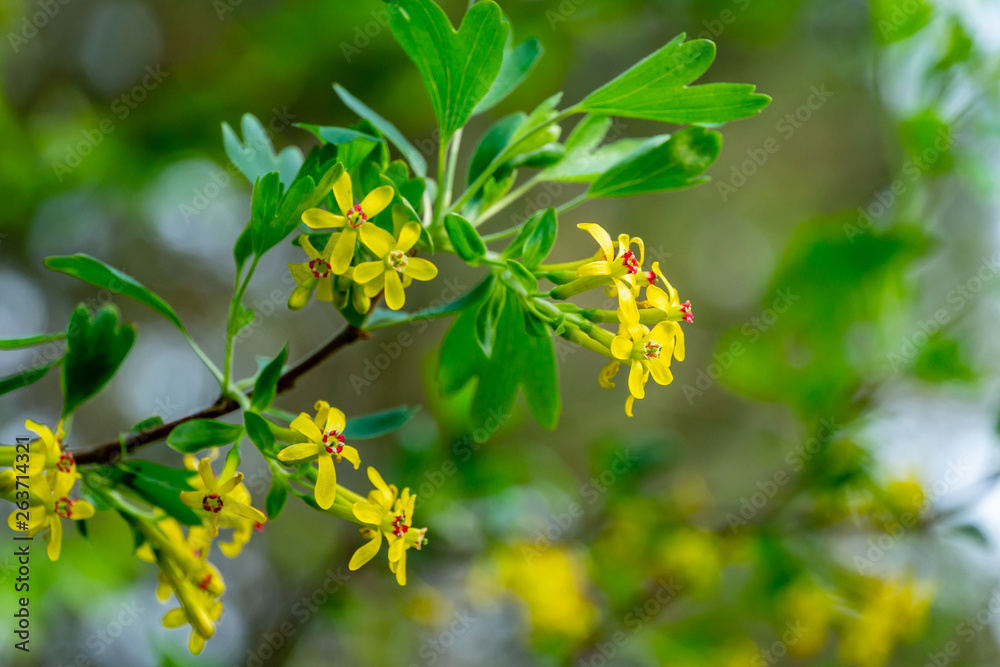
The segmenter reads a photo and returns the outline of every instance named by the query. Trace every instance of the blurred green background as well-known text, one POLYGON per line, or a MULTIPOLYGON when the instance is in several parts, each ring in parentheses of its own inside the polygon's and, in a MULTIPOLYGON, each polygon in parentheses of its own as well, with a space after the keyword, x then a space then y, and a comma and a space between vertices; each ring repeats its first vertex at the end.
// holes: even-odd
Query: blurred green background
MULTIPOLYGON (((576 260, 594 249, 580 221, 639 236, 696 314, 673 386, 650 388, 632 420, 624 417, 624 382, 612 393, 596 385, 602 360, 558 340, 564 413, 557 431, 542 431, 521 408, 491 424, 466 424, 461 400, 442 400, 433 379, 434 356, 447 322, 388 329, 328 362, 277 401, 284 410, 309 410, 318 396, 354 415, 407 403, 427 406, 401 433, 366 444, 361 457, 421 496, 417 521, 430 527, 428 549, 410 554, 410 585, 399 589, 380 559, 354 574, 346 566, 360 539, 352 527, 294 502, 233 561, 215 556, 229 587, 218 632, 198 659, 186 655, 187 632, 162 629, 153 567, 134 558, 126 525, 110 514, 92 522, 90 540, 69 534, 59 565, 33 560, 33 651, 16 655, 5 631, 0 663, 23 665, 736 665, 983 666, 1000 664, 998 569, 998 340, 997 77, 1000 7, 985 0, 657 0, 500 0, 518 39, 538 37, 547 53, 524 86, 465 134, 476 134, 505 112, 533 106, 559 89, 572 103, 681 32, 716 40, 720 54, 705 80, 751 82, 775 100, 759 117, 724 126, 725 146, 710 183, 678 194, 589 203, 564 217, 555 261, 576 260)), ((42 268, 43 256, 85 252, 121 268, 172 302, 206 352, 220 359, 233 273, 231 245, 249 216, 249 183, 228 169, 219 126, 251 111, 270 129, 276 147, 314 143, 294 122, 345 126, 355 121, 330 89, 338 81, 432 152, 434 119, 417 74, 384 26, 380 2, 6 0, 0 5, 2 84, 0 111, 0 339, 62 329, 76 302, 100 303, 92 290, 42 268)), ((69 445, 85 449, 152 415, 175 419, 215 400, 214 382, 172 327, 133 302, 115 302, 140 327, 135 351, 106 391, 76 417, 69 445)), ((238 346, 238 373, 253 373, 255 354, 272 356, 288 338, 293 359, 303 356, 342 323, 329 307, 289 313, 287 263, 298 256, 290 245, 267 256, 247 294, 261 320, 238 346)), ((52 424, 59 413, 55 375, 0 400, 0 440, 13 441, 26 417, 52 424)), ((440 279, 412 288, 414 304, 452 298, 475 282, 477 271, 444 257, 440 279)), ((489 231, 505 229, 513 217, 577 194, 570 188, 535 192, 489 223, 489 231)), ((13 544, 6 529, 0 554, 0 600, 13 607, 13 544)), ((244 463, 256 505, 267 491, 267 467, 256 457, 244 463)), ((0 376, 37 361, 44 347, 0 355, 0 376)), ((651 124, 620 120, 617 137, 664 131, 651 124)), ((180 457, 160 444, 141 455, 177 466, 180 457)), ((466 2, 441 2, 456 21, 466 2)), ((368 488, 362 472, 348 472, 349 485, 368 488)))

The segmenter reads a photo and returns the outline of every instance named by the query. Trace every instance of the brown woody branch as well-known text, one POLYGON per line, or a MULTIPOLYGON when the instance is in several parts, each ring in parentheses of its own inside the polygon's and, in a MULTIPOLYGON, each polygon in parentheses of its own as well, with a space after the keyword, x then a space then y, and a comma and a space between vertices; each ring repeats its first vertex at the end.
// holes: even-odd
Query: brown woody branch
MULTIPOLYGON (((173 429, 182 424, 197 419, 211 419, 220 417, 235 411, 241 406, 237 401, 228 397, 220 396, 214 404, 200 411, 167 423, 161 424, 126 436, 123 443, 116 440, 105 443, 83 452, 74 453, 77 464, 114 464, 122 458, 123 452, 129 453, 143 446, 166 438, 173 429)), ((324 344, 280 376, 276 386, 278 394, 291 389, 299 378, 313 369, 341 349, 362 338, 368 338, 369 334, 362 329, 353 325, 348 325, 324 344)), ((245 392, 248 397, 252 396, 252 389, 245 392)))

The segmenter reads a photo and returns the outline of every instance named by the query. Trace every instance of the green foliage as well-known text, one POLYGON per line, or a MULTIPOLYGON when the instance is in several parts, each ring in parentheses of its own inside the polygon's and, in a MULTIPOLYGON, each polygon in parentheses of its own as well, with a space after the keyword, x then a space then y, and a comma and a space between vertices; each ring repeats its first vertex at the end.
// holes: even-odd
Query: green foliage
POLYGON ((244 423, 247 436, 257 449, 267 456, 274 456, 276 453, 276 444, 270 423, 265 419, 259 415, 253 412, 244 412, 244 423))
POLYGON ((13 350, 36 346, 46 343, 60 341, 66 339, 66 334, 62 332, 47 334, 42 334, 18 339, 0 340, 0 350, 13 350))
POLYGON ((939 117, 935 111, 927 109, 904 121, 900 127, 900 137, 904 148, 911 158, 921 171, 933 174, 941 174, 949 171, 955 166, 951 150, 953 140, 950 126, 939 117))
POLYGON ((133 278, 85 254, 77 254, 72 256, 58 256, 45 258, 44 264, 48 269, 65 274, 111 292, 137 301, 156 311, 183 332, 186 330, 178 315, 168 303, 133 278))
POLYGON ((447 214, 444 220, 445 229, 452 246, 459 258, 468 263, 475 263, 480 261, 484 258, 486 251, 485 244, 474 227, 464 218, 457 214, 447 214))
POLYGON ((179 500, 180 492, 195 490, 189 481, 198 474, 190 470, 173 468, 152 462, 140 460, 131 460, 108 468, 102 471, 102 475, 116 484, 126 487, 151 505, 163 509, 167 514, 183 524, 193 526, 201 526, 202 520, 194 511, 179 500))
POLYGON ((837 413, 837 408, 858 389, 864 367, 886 368, 904 333, 873 328, 900 307, 905 294, 901 278, 902 269, 925 249, 923 235, 910 227, 898 227, 883 232, 849 236, 844 230, 853 218, 844 215, 802 226, 790 243, 761 306, 772 324, 763 327, 761 316, 750 317, 742 327, 733 330, 720 341, 718 355, 731 360, 722 378, 736 391, 758 399, 786 402, 808 417, 817 419, 837 413), (858 331, 862 323, 868 327, 864 345, 850 350, 848 329, 858 331))
POLYGON ((500 71, 509 25, 503 18, 499 6, 490 0, 476 3, 467 12, 458 31, 454 30, 445 12, 431 0, 392 0, 386 4, 392 31, 400 45, 417 67, 427 89, 438 121, 443 143, 447 142, 466 122, 490 90, 500 71))
POLYGON ((130 324, 119 324, 119 311, 111 304, 101 307, 92 319, 89 309, 82 304, 72 314, 67 330, 66 354, 62 366, 62 382, 64 397, 63 417, 70 415, 84 402, 100 391, 114 375, 131 349, 136 337, 135 327, 130 324))
POLYGON ((540 338, 529 335, 525 328, 521 305, 515 295, 504 289, 504 303, 497 323, 491 355, 487 356, 481 348, 476 335, 477 308, 466 308, 455 320, 442 343, 438 379, 445 395, 454 395, 475 379, 477 383, 471 407, 471 424, 484 425, 487 420, 509 415, 519 390, 523 390, 528 408, 541 426, 555 428, 561 408, 553 343, 550 337, 540 338))
POLYGON ((665 46, 601 88, 587 96, 576 108, 580 111, 596 114, 620 116, 680 124, 705 123, 720 123, 749 117, 758 113, 770 103, 770 97, 755 92, 755 86, 747 84, 713 83, 694 86, 689 85, 704 74, 715 58, 715 44, 703 38, 686 42, 682 33, 665 46))
POLYGON ((876 38, 882 43, 886 44, 903 40, 911 36, 923 28, 929 22, 932 12, 932 6, 925 0, 870 0, 872 15, 876 38))
POLYGON ((63 361, 61 356, 52 361, 32 366, 19 371, 13 374, 0 378, 0 395, 1 395, 24 388, 40 380, 53 368, 59 365, 63 361))
POLYGON ((600 176, 615 166, 634 156, 645 153, 669 139, 669 135, 662 135, 641 139, 622 138, 607 144, 601 145, 613 124, 612 117, 597 115, 588 115, 579 121, 565 141, 565 153, 561 160, 543 171, 544 180, 567 182, 592 183, 600 176))
POLYGON ((199 451, 232 443, 242 436, 244 431, 243 427, 211 419, 196 419, 179 425, 172 430, 167 438, 167 444, 172 448, 182 453, 193 454, 199 451))
MULTIPOLYGON (((555 244, 558 231, 558 223, 557 214, 554 208, 544 210, 531 227, 523 241, 523 247, 522 262, 524 267, 531 269, 535 268, 548 256, 555 244)), ((537 281, 534 287, 537 288, 537 281)))
POLYGON ((335 83, 334 88, 337 94, 346 105, 360 117, 368 121, 380 132, 399 149, 415 173, 422 178, 427 172, 427 164, 423 156, 401 132, 391 123, 375 112, 341 86, 335 83))
POLYGON ((349 439, 358 440, 371 439, 383 436, 396 431, 403 427, 421 409, 418 407, 399 406, 386 410, 358 417, 354 417, 347 420, 344 432, 344 436, 349 439))
POLYGON ((542 44, 536 39, 532 38, 527 40, 516 47, 511 48, 510 38, 504 52, 501 67, 491 88, 474 109, 473 114, 483 113, 501 102, 526 79, 543 53, 542 44))
POLYGON ((631 157, 611 168, 595 181, 589 192, 589 196, 601 198, 633 196, 680 189, 693 186, 708 181, 707 177, 699 178, 717 159, 722 147, 722 134, 699 127, 690 127, 676 133, 667 141, 631 157))
POLYGON ((258 413, 262 412, 270 407, 274 400, 277 392, 277 384, 288 356, 288 348, 287 343, 277 356, 263 368, 255 381, 251 405, 251 410, 258 413))
POLYGON ((242 116, 242 126, 243 142, 239 138, 227 122, 222 124, 224 148, 230 160, 252 184, 271 172, 277 172, 281 183, 286 189, 290 186, 303 163, 303 155, 297 147, 291 146, 276 154, 272 143, 267 131, 256 117, 249 113, 242 116))

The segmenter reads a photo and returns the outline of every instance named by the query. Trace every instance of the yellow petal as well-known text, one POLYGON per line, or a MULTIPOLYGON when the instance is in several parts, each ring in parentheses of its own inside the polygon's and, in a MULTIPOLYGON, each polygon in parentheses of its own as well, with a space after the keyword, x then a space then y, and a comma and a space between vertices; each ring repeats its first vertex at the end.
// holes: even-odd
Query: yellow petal
POLYGON ((388 270, 385 275, 385 300, 388 307, 393 310, 399 310, 405 305, 405 293, 401 283, 399 273, 394 270, 388 270))
POLYGON ((95 512, 95 508, 88 502, 81 500, 74 500, 71 505, 69 518, 73 520, 81 520, 88 519, 94 516, 95 512))
POLYGON ((344 216, 347 216, 354 204, 352 185, 350 175, 345 171, 333 186, 333 193, 340 209, 344 216))
POLYGON ((633 406, 635 401, 635 397, 630 395, 627 399, 626 404, 626 413, 628 417, 633 417, 633 406))
POLYGON ((373 558, 378 552, 381 545, 382 538, 382 534, 380 530, 375 530, 375 536, 353 554, 349 564, 349 569, 353 571, 358 569, 373 558))
MULTIPOLYGON (((382 275, 386 269, 385 263, 382 259, 377 261, 365 262, 358 265, 354 268, 354 280, 360 284, 366 284, 371 282, 382 275)), ((377 287, 381 288, 381 284, 377 287)))
POLYGON ((236 473, 234 476, 227 480, 218 487, 217 492, 221 495, 227 495, 242 483, 244 477, 242 473, 236 473))
POLYGON ((431 280, 437 275, 438 271, 436 266, 428 260, 418 257, 410 257, 408 261, 407 265, 404 269, 404 274, 409 277, 417 280, 426 281, 431 280))
POLYGON ((376 256, 382 258, 386 257, 392 249, 395 241, 391 234, 372 223, 364 223, 358 230, 362 243, 376 256))
POLYGON ((267 522, 267 517, 260 511, 249 505, 226 498, 223 513, 231 513, 258 523, 263 524, 267 522))
POLYGON ((374 217, 383 211, 391 202, 394 196, 394 190, 392 186, 385 185, 377 188, 368 194, 360 203, 361 208, 369 219, 374 217))
POLYGON ((204 485, 205 489, 213 491, 218 487, 217 481, 212 471, 209 458, 202 458, 199 462, 198 467, 198 471, 204 485))
POLYGON ((315 486, 315 498, 320 507, 324 509, 329 509, 335 501, 337 488, 335 467, 331 456, 327 455, 321 455, 318 460, 319 466, 317 480, 315 486))
POLYGON ((298 238, 300 247, 302 248, 310 259, 315 259, 320 256, 310 241, 309 236, 305 234, 301 234, 298 238))
POLYGON ((367 501, 358 501, 352 507, 352 511, 355 517, 362 522, 378 526, 381 522, 385 512, 379 507, 367 501))
MULTIPOLYGON (((365 283, 360 291, 366 299, 369 301, 384 290, 384 280, 381 273, 374 279, 365 283)), ((359 310, 359 312, 367 312, 367 310, 363 311, 359 310)), ((384 268, 384 262, 382 264, 384 268)))
POLYGON ((614 259, 614 249, 612 241, 607 232, 599 225, 592 223, 583 223, 578 225, 578 228, 582 229, 591 234, 601 247, 607 260, 614 259))
POLYGON ((195 508, 203 508, 203 500, 206 494, 204 490, 194 491, 181 492, 179 495, 181 502, 190 507, 195 508))
POLYGON ((577 270, 577 276, 581 277, 604 276, 609 275, 611 271, 609 262, 605 261, 594 261, 580 266, 577 270))
POLYGON ((420 237, 421 231, 421 225, 413 220, 405 224, 400 231, 398 240, 395 243, 395 249, 400 251, 407 252, 416 244, 420 237))
POLYGON ((679 361, 684 361, 685 355, 685 347, 683 330, 679 323, 675 323, 676 343, 673 352, 673 356, 679 361))
POLYGON ((316 297, 319 301, 328 302, 332 302, 333 298, 332 277, 325 277, 318 280, 316 292, 316 297))
POLYGON ((319 442, 322 438, 323 434, 313 421, 313 420, 307 413, 300 413, 300 415, 293 420, 290 425, 291 429, 304 435, 314 442, 319 442))
POLYGON ((633 362, 630 369, 628 384, 631 395, 638 399, 644 398, 644 387, 646 380, 645 373, 640 362, 633 362))
POLYGON ((196 631, 192 631, 189 640, 188 648, 192 655, 199 655, 203 649, 206 643, 206 639, 196 631))
POLYGON ((337 408, 330 408, 328 414, 326 421, 325 428, 326 432, 336 431, 340 433, 343 433, 346 423, 345 413, 337 408))
POLYGON ((622 360, 626 360, 630 359, 634 347, 631 338, 619 335, 614 338, 610 349, 613 355, 617 359, 622 360))
POLYGON ((647 366, 654 380, 661 385, 667 385, 671 383, 673 378, 669 363, 670 355, 663 354, 660 358, 647 362, 647 366))
POLYGON ((322 209, 316 208, 312 208, 305 211, 302 216, 302 220, 308 227, 316 229, 336 228, 343 227, 346 223, 345 218, 334 214, 322 209))
POLYGON ((341 451, 340 456, 352 463, 355 469, 358 469, 360 465, 360 458, 357 449, 346 444, 341 451))
POLYGON ((165 614, 162 620, 162 624, 167 628, 176 628, 187 624, 187 617, 182 608, 177 608, 169 611, 165 614))
POLYGON ((51 561, 57 561, 59 557, 61 549, 62 533, 61 519, 57 516, 52 516, 49 522, 50 531, 45 534, 45 539, 48 543, 47 548, 47 553, 51 561))
POLYGON ((357 237, 357 230, 348 226, 340 236, 330 258, 331 269, 334 273, 339 275, 345 273, 350 264, 354 256, 357 237))

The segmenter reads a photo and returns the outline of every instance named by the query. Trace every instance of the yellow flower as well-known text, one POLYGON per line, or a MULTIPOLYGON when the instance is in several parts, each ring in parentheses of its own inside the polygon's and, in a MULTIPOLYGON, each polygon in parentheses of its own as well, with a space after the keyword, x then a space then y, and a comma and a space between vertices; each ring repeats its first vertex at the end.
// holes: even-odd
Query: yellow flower
POLYGON ((152 563, 161 563, 168 559, 174 564, 165 568, 161 566, 157 596, 162 601, 167 599, 173 589, 174 580, 167 574, 168 570, 177 574, 181 574, 194 585, 214 596, 218 596, 225 592, 225 584, 221 574, 215 566, 207 560, 211 543, 204 528, 190 527, 186 538, 179 522, 169 516, 156 522, 156 530, 143 530, 145 541, 136 551, 137 558, 152 563))
POLYGON ((669 320, 674 321, 684 320, 689 323, 693 323, 693 316, 691 302, 687 301, 682 304, 679 300, 678 293, 660 271, 659 262, 653 262, 652 270, 643 274, 648 284, 646 288, 646 302, 638 304, 643 307, 650 307, 663 311, 669 320), (655 285, 657 277, 663 281, 666 291, 655 285))
POLYGON ((375 468, 368 467, 368 476, 376 488, 370 492, 367 500, 356 502, 352 509, 355 518, 369 526, 362 527, 361 532, 369 541, 355 552, 349 564, 350 570, 357 570, 374 557, 380 549, 384 533, 390 544, 388 555, 390 568, 400 585, 406 585, 406 551, 413 546, 419 550, 426 544, 426 528, 414 529, 411 523, 417 496, 410 494, 408 487, 399 495, 395 486, 387 485, 375 468))
POLYGON ((165 574, 181 607, 167 611, 162 621, 166 628, 176 628, 190 623, 192 630, 188 646, 191 654, 198 655, 202 650, 207 640, 213 636, 215 631, 215 622, 222 616, 223 604, 218 598, 202 588, 193 584, 187 579, 179 575, 168 560, 165 574))
MULTIPOLYGON (((674 322, 665 321, 659 323, 651 330, 641 325, 627 327, 623 325, 620 332, 614 339, 611 346, 611 352, 615 358, 631 365, 628 382, 630 396, 626 404, 626 412, 631 418, 633 401, 644 398, 644 388, 650 374, 658 384, 665 385, 670 384, 673 378, 670 366, 671 359, 678 355, 677 342, 681 341, 678 359, 683 360, 683 340, 680 333, 680 327, 674 322)), ((607 381, 604 376, 611 370, 609 365, 602 373, 602 384, 607 381)))
POLYGON ((39 475, 44 470, 55 470, 60 473, 72 475, 74 480, 78 478, 75 465, 75 460, 71 452, 62 450, 62 441, 65 437, 62 420, 58 423, 56 433, 53 433, 49 427, 26 418, 25 428, 39 435, 40 439, 30 444, 29 449, 28 476, 39 475))
POLYGON ((383 539, 382 530, 383 519, 391 515, 397 496, 397 488, 388 486, 378 472, 372 467, 368 467, 367 471, 369 479, 376 488, 370 492, 367 500, 355 502, 352 509, 354 516, 359 520, 376 528, 372 529, 362 529, 366 534, 370 533, 369 541, 354 553, 349 564, 349 569, 353 571, 358 569, 373 558, 378 553, 383 539))
POLYGON ((882 582, 873 582, 859 611, 861 615, 845 618, 839 654, 843 660, 862 667, 881 667, 888 662, 898 641, 913 641, 919 637, 926 623, 932 596, 930 586, 915 583, 911 578, 882 582))
POLYGON ((584 223, 577 226, 592 235, 601 247, 604 257, 580 266, 577 270, 577 277, 607 277, 617 289, 619 298, 619 307, 629 319, 638 320, 638 313, 634 293, 635 277, 641 269, 644 258, 644 242, 639 238, 632 238, 625 234, 619 235, 617 254, 610 235, 600 226, 593 223, 584 223), (638 258, 631 248, 632 244, 637 244, 639 251, 638 258))
POLYGON ((309 442, 289 446, 279 452, 277 458, 281 461, 296 465, 316 460, 318 464, 318 473, 314 491, 316 502, 323 509, 329 509, 335 501, 337 491, 336 474, 334 459, 339 463, 344 457, 353 464, 355 469, 359 468, 360 462, 358 451, 353 447, 346 445, 343 433, 346 423, 344 412, 336 408, 331 408, 326 401, 318 401, 314 406, 317 412, 316 418, 310 418, 308 414, 302 412, 290 425, 291 429, 300 433, 308 438, 309 442))
POLYGON ((288 265, 292 276, 297 284, 289 298, 288 305, 291 310, 300 310, 305 306, 315 290, 316 298, 321 301, 328 302, 333 301, 333 283, 334 275, 331 263, 331 256, 341 234, 332 234, 323 251, 319 252, 313 247, 307 235, 300 235, 299 243, 309 258, 308 262, 288 265))
POLYGON ((408 488, 404 488, 394 506, 392 520, 392 532, 388 534, 389 546, 388 554, 390 565, 390 570, 396 574, 397 582, 401 585, 406 586, 406 551, 411 547, 421 550, 426 542, 426 528, 420 529, 412 529, 412 521, 416 498, 415 494, 411 495, 408 488))
POLYGON ((405 300, 404 287, 408 286, 413 279, 424 281, 432 280, 437 274, 437 267, 427 260, 417 257, 409 257, 407 254, 420 238, 421 225, 412 221, 405 224, 400 231, 398 240, 377 227, 379 233, 373 233, 366 244, 380 260, 359 264, 354 270, 354 281, 365 285, 365 295, 371 297, 384 289, 386 303, 393 311, 403 307, 405 300))
POLYGON ((209 537, 215 536, 222 521, 233 522, 240 517, 262 524, 268 520, 262 512, 239 500, 239 494, 233 494, 234 489, 242 483, 243 473, 238 473, 220 483, 212 471, 209 458, 202 458, 198 465, 198 472, 204 485, 203 489, 180 493, 180 498, 183 503, 197 510, 205 517, 209 537))
POLYGON ((345 172, 333 186, 333 192, 342 214, 338 215, 316 208, 309 209, 303 213, 302 220, 310 228, 344 228, 332 252, 331 263, 333 272, 339 275, 346 271, 354 255, 356 243, 359 236, 362 242, 375 252, 371 242, 377 231, 386 232, 368 221, 384 210, 391 202, 394 196, 393 188, 387 185, 379 187, 371 192, 359 203, 355 203, 350 175, 345 172))
POLYGON ((29 507, 27 511, 28 519, 24 521, 25 511, 17 510, 9 516, 8 524, 11 529, 25 532, 31 537, 45 530, 44 538, 47 542, 47 554, 52 561, 58 560, 61 548, 62 530, 61 518, 76 520, 88 519, 94 515, 95 509, 87 501, 70 499, 68 495, 76 481, 75 467, 72 475, 56 471, 49 471, 29 479, 30 494, 29 507))
MULTIPOLYGON (((233 530, 230 542, 219 542, 219 548, 226 557, 233 558, 239 555, 255 529, 261 529, 263 524, 239 515, 227 515, 219 518, 219 527, 233 530)), ((197 550, 207 555, 214 534, 199 527, 191 527, 189 531, 187 540, 197 550)), ((248 506, 252 503, 251 495, 244 484, 240 483, 228 495, 234 500, 248 506)), ((223 470, 218 479, 221 484, 235 476, 238 459, 233 457, 227 457, 223 470)), ((185 466, 196 473, 199 465, 195 456, 187 455, 184 459, 185 466)), ((190 482, 195 490, 205 490, 204 483, 200 475, 195 475, 190 482)), ((218 452, 214 448, 211 452, 210 460, 214 460, 218 452)))

